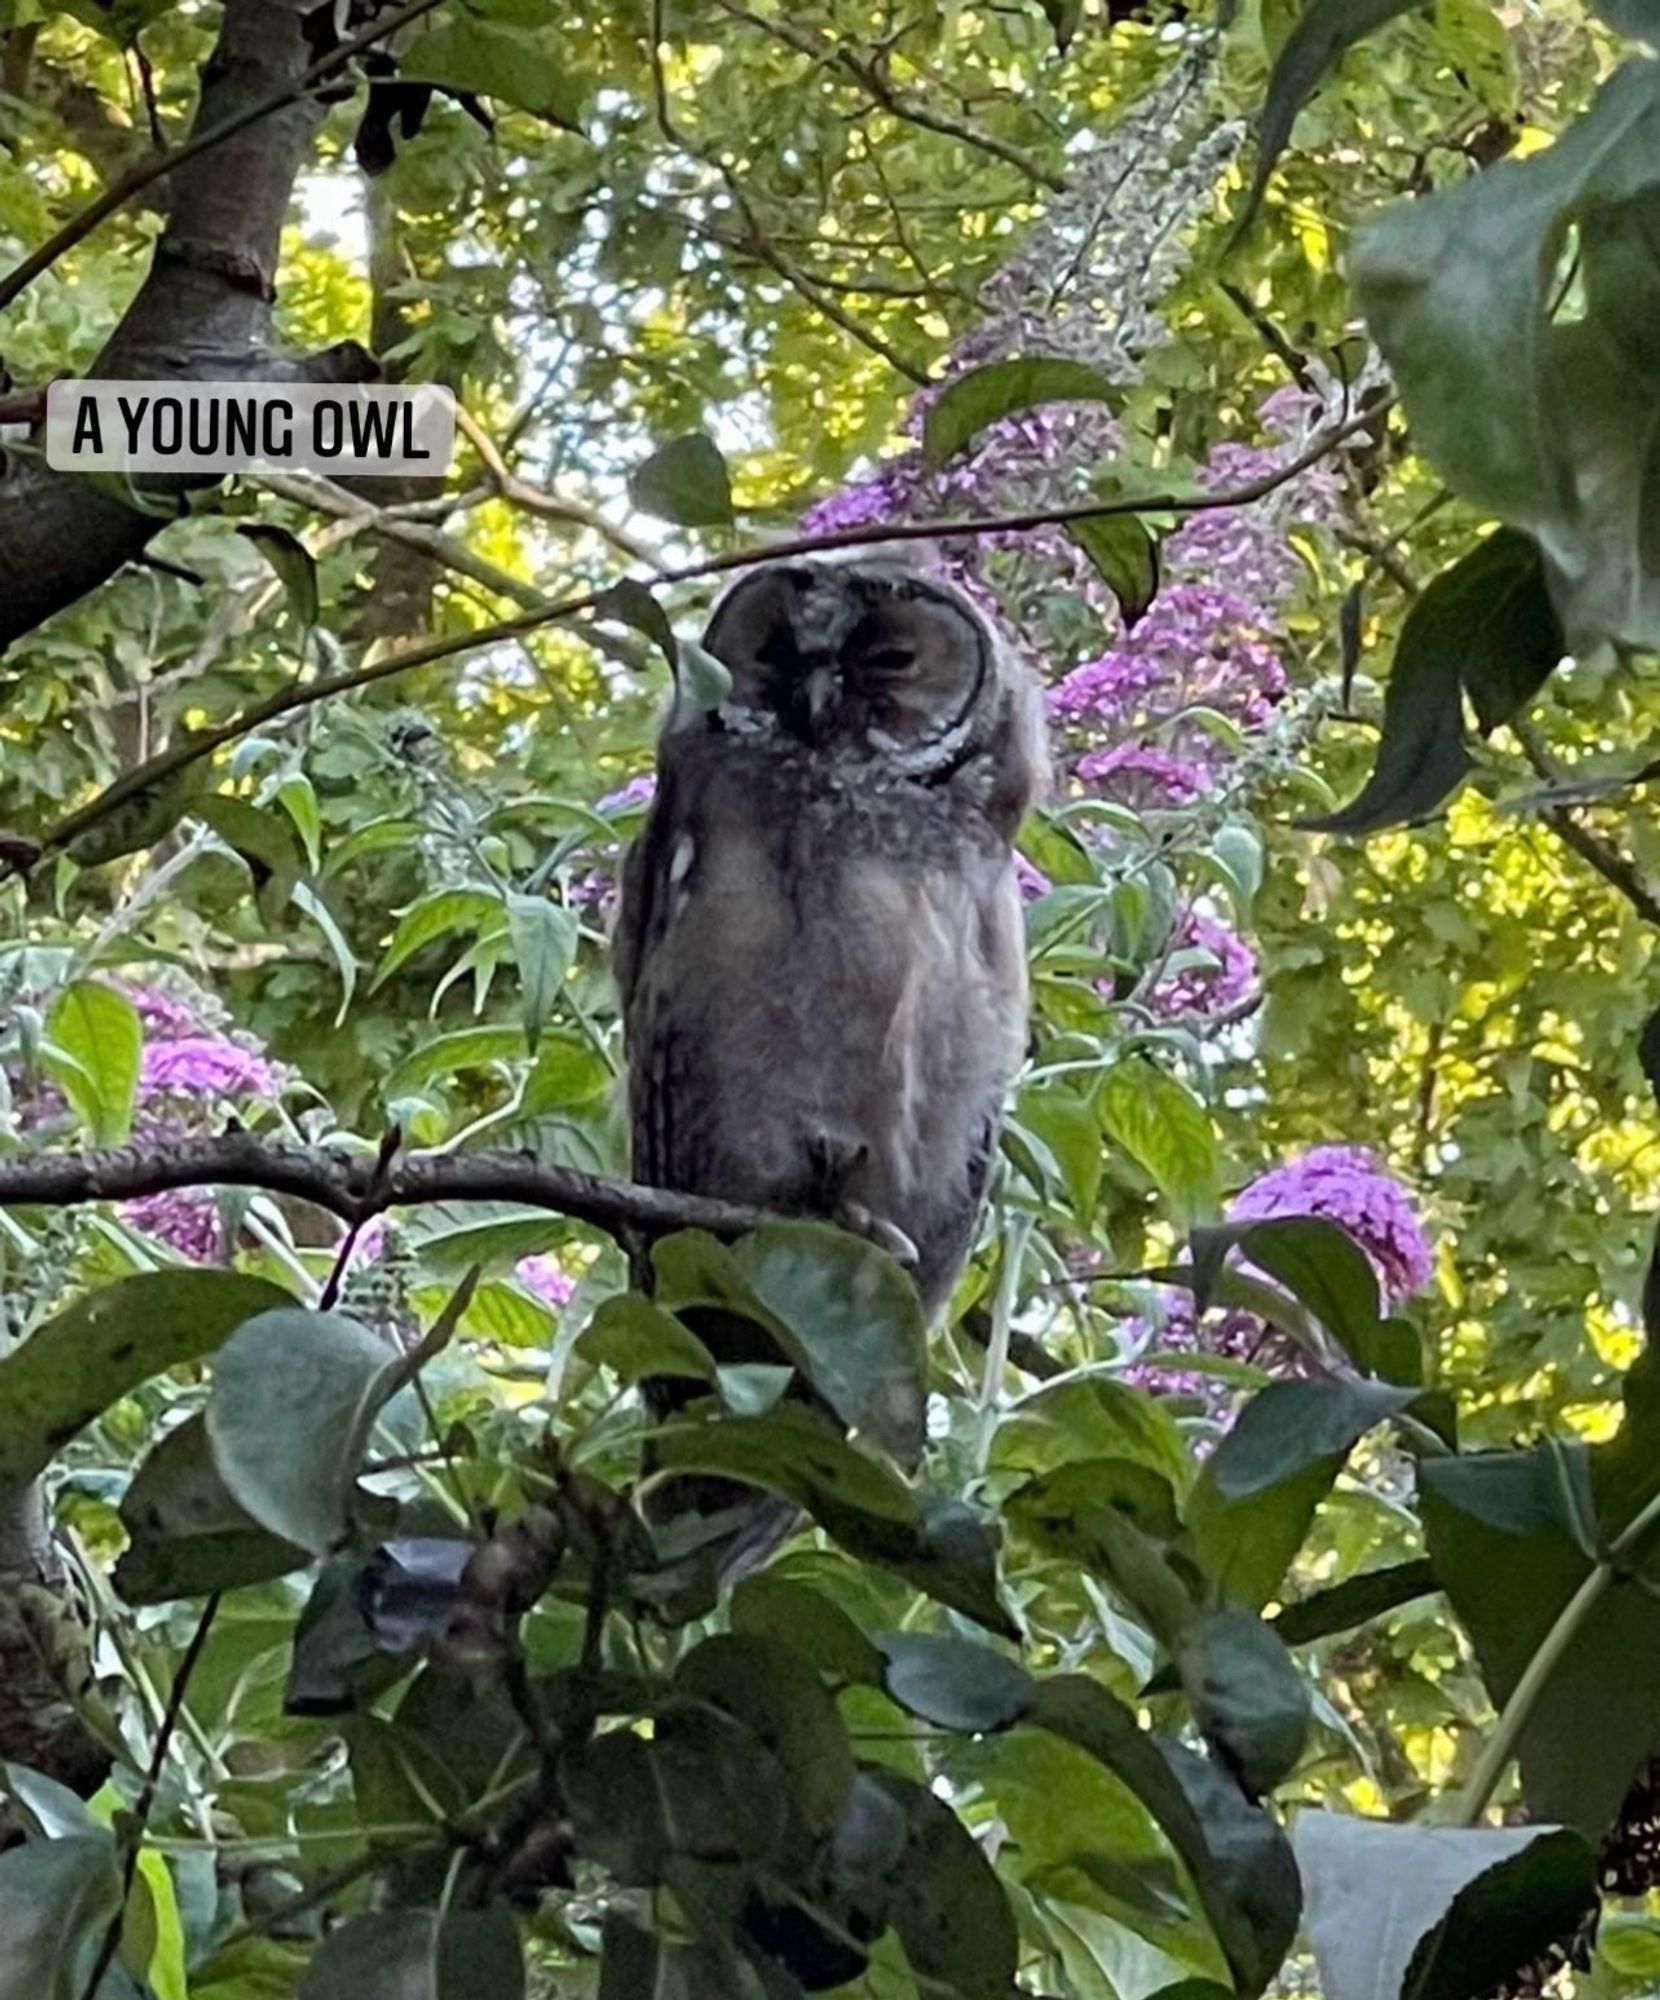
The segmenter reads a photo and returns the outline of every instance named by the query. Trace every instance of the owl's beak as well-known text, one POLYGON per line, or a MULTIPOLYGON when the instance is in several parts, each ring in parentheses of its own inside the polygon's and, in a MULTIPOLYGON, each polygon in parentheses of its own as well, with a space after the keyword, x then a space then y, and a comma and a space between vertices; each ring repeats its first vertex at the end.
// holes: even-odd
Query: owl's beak
POLYGON ((834 711, 840 692, 840 677, 838 667, 826 661, 811 668, 801 685, 801 700, 807 740, 814 743, 821 741, 825 733, 828 719, 834 711))

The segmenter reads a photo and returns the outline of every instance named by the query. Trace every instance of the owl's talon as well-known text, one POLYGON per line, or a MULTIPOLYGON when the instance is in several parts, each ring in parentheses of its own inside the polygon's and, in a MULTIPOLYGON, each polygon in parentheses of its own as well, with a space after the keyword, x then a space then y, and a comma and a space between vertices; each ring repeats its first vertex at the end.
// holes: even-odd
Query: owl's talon
POLYGON ((919 1265, 920 1257, 916 1245, 903 1230, 860 1203, 848 1202, 839 1208, 836 1219, 842 1227, 869 1240, 884 1250, 904 1268, 913 1272, 919 1265))

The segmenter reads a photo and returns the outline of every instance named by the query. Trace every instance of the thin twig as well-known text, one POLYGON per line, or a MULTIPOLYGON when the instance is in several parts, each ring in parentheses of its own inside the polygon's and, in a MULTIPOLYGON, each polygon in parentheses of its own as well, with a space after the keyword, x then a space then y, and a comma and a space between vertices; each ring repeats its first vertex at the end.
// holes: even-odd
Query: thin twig
POLYGON ((175 1673, 153 1747, 151 1759, 125 1835, 126 1845, 120 1902, 111 1920, 83 1990, 83 2000, 94 2000, 121 1944, 126 1909, 135 1881, 139 1857, 160 1780, 193 1672, 210 1635, 221 1600, 217 1591, 206 1600, 191 1639, 175 1673))
MULTIPOLYGON (((1286 464, 1233 488, 1202 493, 1155 492, 999 515, 916 522, 895 522, 786 539, 710 557, 661 573, 654 581, 667 586, 703 581, 768 562, 795 559, 856 547, 981 537, 1146 512, 1189 515, 1251 504, 1268 496, 1326 457, 1350 435, 1375 423, 1384 406, 1376 403, 1369 410, 1332 428, 1286 464)), ((40 854, 55 852, 137 793, 149 791, 230 743, 283 716, 481 647, 513 641, 550 623, 566 621, 604 609, 611 593, 602 587, 555 600, 548 607, 404 649, 363 666, 306 682, 293 682, 221 724, 196 733, 124 773, 94 799, 46 831, 36 843, 40 854)))

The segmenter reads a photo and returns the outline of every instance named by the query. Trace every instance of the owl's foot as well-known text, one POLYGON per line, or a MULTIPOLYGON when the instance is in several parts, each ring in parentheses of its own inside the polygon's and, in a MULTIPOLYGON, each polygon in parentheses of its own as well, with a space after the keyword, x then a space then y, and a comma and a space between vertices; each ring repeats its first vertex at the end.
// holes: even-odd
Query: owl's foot
POLYGON ((862 1203, 845 1200, 837 1209, 835 1219, 839 1226, 872 1242, 892 1256, 904 1269, 914 1272, 920 1263, 919 1251, 909 1236, 895 1224, 877 1215, 862 1203))

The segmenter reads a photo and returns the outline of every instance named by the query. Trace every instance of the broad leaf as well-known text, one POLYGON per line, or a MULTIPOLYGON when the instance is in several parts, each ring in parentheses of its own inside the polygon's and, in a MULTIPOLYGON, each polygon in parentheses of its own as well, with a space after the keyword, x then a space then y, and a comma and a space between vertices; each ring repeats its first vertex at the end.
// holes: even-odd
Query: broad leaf
POLYGON ((1571 649, 1603 638, 1648 649, 1660 643, 1660 562, 1656 561, 1656 524, 1660 517, 1660 416, 1653 388, 1660 355, 1660 263, 1652 232, 1652 207, 1660 179, 1660 61, 1628 60, 1553 146, 1387 210, 1359 234, 1352 259, 1361 305, 1400 386, 1415 441, 1460 496, 1532 535, 1543 550, 1571 649), (1570 230, 1577 230, 1576 313, 1558 313, 1559 263, 1570 230))
POLYGON ((203 1416, 198 1412, 167 1433, 145 1458, 122 1499, 119 1514, 129 1542, 116 1563, 112 1579, 123 1598, 130 1604, 161 1603, 269 1580, 307 1564, 308 1551, 265 1530, 228 1492, 214 1461, 203 1416))
POLYGON ((1500 528, 1435 579, 1413 603, 1403 626, 1385 696, 1382 735, 1372 773, 1356 799, 1335 813, 1304 822, 1314 830, 1363 836, 1428 815, 1457 787, 1471 767, 1464 731, 1464 699, 1467 694, 1485 731, 1495 727, 1526 705, 1561 659, 1566 641, 1551 599, 1537 545, 1524 534, 1500 528))
POLYGON ((1312 1713, 1311 1693, 1292 1662, 1283 1639, 1271 1627, 1238 1606, 1225 1605, 1209 1610, 1188 1629, 1177 1652, 1177 1663, 1203 1737, 1219 1761, 1236 1776, 1246 1793, 1254 1797, 1267 1793, 1293 1770, 1302 1753, 1312 1713))
POLYGON ((0 1912, 4 1912, 4 1951, 0 1955, 0 2000, 81 2000, 104 1935, 123 1898, 113 1839, 102 1830, 51 1840, 30 1840, 0 1855, 0 1912))
POLYGON ((298 623, 307 630, 319 623, 320 609, 317 561, 302 541, 289 530, 274 523, 257 521, 240 523, 236 531, 258 550, 278 579, 289 607, 298 623))
POLYGON ((483 1910, 453 1909, 441 1917, 431 1910, 393 1909, 356 1916, 328 1933, 301 1981, 297 2000, 523 2000, 525 1976, 518 1924, 505 1905, 483 1910))
POLYGON ((772 1638, 734 1634, 707 1638, 682 1661, 673 1678, 677 1691, 716 1705, 751 1730, 783 1771, 792 1805, 813 1834, 827 1834, 841 1815, 855 1770, 846 1728, 815 1667, 801 1654, 772 1638))
POLYGON ((0 1484, 27 1481, 43 1470, 60 1447, 113 1403, 151 1377, 183 1362, 198 1360, 216 1351, 237 1326, 255 1316, 292 1303, 290 1295, 264 1280, 228 1272, 202 1269, 144 1273, 100 1286, 40 1328, 0 1363, 0 1484))
POLYGON ((576 1352, 592 1365, 609 1367, 626 1383, 636 1383, 654 1374, 713 1380, 716 1365, 701 1341, 675 1315, 636 1293, 623 1293, 604 1300, 576 1341, 576 1352))
POLYGON ((1115 402, 1122 391, 1098 370, 1082 362, 1061 357, 1029 356, 995 361, 953 378, 933 398, 924 417, 923 450, 931 464, 942 465, 981 431, 1001 419, 1042 404, 1066 401, 1115 402))
POLYGON ((879 1635, 877 1642, 884 1657, 883 1683, 891 1697, 915 1716, 944 1728, 975 1733, 1007 1729, 1022 1719, 1031 1706, 1034 1690, 1031 1678, 1017 1661, 975 1642, 940 1635, 892 1632, 879 1635))
POLYGON ((47 1019, 46 1065, 80 1117, 95 1145, 116 1146, 127 1137, 132 1121, 141 1064, 143 1032, 138 1013, 126 996, 98 980, 79 980, 67 986, 57 995, 47 1019))
POLYGON ((966 2000, 1009 2000, 1017 1968, 1018 1936, 1003 1886, 979 1846, 954 1813, 927 1788, 884 1769, 866 1774, 904 1812, 904 1841, 892 1871, 886 1910, 913 1970, 924 1979, 938 1980, 966 2000))
POLYGON ((1148 1060, 1133 1058, 1114 1065, 1100 1091, 1099 1112, 1106 1131, 1147 1174, 1184 1225, 1200 1219, 1215 1207, 1218 1167, 1216 1140, 1210 1117, 1189 1089, 1172 1074, 1148 1060))
POLYGON ((1126 631, 1132 630, 1151 603, 1161 584, 1158 540, 1136 515, 1108 515, 1075 519, 1067 524, 1070 536, 1087 555, 1118 602, 1126 631))
POLYGON ((628 491, 633 504, 644 512, 682 527, 721 526, 734 519, 729 471, 721 452, 705 433, 695 432, 674 439, 659 448, 628 476, 628 491))
POLYGON ((529 29, 464 16, 421 34, 401 55, 398 66, 401 79, 429 81, 455 91, 488 97, 501 104, 525 110, 579 135, 583 130, 583 98, 574 73, 545 39, 529 29))
POLYGON ((519 975, 523 1018, 529 1047, 534 1052, 541 1029, 553 1014, 565 976, 575 956, 579 938, 579 921, 574 911, 538 896, 513 894, 507 904, 509 931, 519 975))
POLYGON ((1327 2000, 1473 2000, 1504 1985, 1510 1975, 1574 1930, 1596 1893, 1592 1852, 1576 1834, 1552 1827, 1466 1828, 1390 1823, 1307 1809, 1296 1819, 1293 1844, 1307 1899, 1307 1926, 1327 2000))

